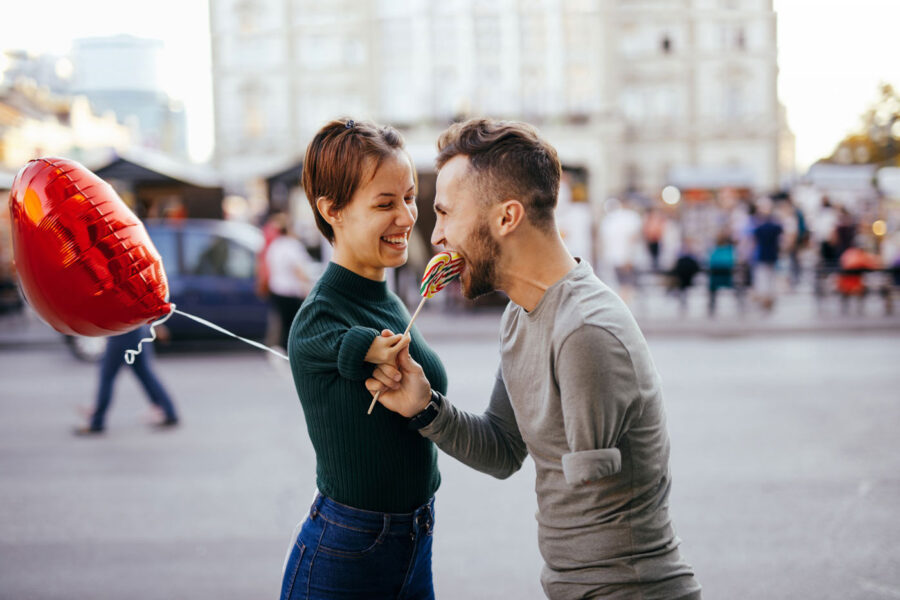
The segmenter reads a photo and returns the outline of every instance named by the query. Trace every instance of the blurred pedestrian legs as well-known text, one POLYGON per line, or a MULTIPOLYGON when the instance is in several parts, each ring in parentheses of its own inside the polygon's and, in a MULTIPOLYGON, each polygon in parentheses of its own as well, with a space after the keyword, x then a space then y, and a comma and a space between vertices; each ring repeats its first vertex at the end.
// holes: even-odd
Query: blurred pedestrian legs
MULTIPOLYGON (((124 358, 125 350, 136 350, 142 338, 151 338, 150 327, 145 325, 133 331, 108 338, 105 352, 100 364, 99 383, 95 406, 88 424, 74 429, 77 435, 88 435, 104 432, 106 415, 111 403, 115 380, 122 366, 126 364, 124 358)), ((162 419, 155 424, 162 427, 171 427, 178 424, 178 417, 171 399, 168 393, 153 371, 154 351, 152 343, 144 343, 140 352, 136 356, 132 365, 134 372, 145 391, 149 400, 162 414, 162 419)))

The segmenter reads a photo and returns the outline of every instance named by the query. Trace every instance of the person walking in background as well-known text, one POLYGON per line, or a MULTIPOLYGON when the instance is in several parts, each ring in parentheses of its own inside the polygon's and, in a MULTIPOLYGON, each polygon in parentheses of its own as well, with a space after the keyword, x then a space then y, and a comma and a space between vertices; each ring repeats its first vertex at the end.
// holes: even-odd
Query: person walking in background
POLYGON ((845 206, 841 206, 838 211, 838 216, 833 236, 835 252, 838 262, 845 251, 854 246, 857 235, 858 225, 855 218, 845 206))
MULTIPOLYGON (((88 423, 75 429, 74 434, 82 436, 94 435, 104 432, 106 415, 111 403, 115 380, 122 366, 126 364, 124 358, 125 350, 135 350, 143 338, 151 338, 150 326, 145 325, 133 331, 108 338, 105 351, 100 364, 99 383, 95 406, 88 423)), ((151 402, 160 414, 160 419, 153 424, 158 427, 169 428, 178 425, 179 419, 170 396, 153 371, 154 357, 154 349, 152 343, 144 343, 140 353, 136 354, 132 365, 134 372, 151 402)))
POLYGON ((722 231, 717 238, 716 243, 709 256, 708 263, 709 272, 708 279, 709 298, 708 313, 710 317, 715 316, 716 308, 716 300, 719 290, 729 288, 734 289, 737 298, 739 310, 743 313, 743 289, 735 273, 737 265, 735 248, 730 235, 727 231, 722 231))
MULTIPOLYGON (((842 253, 839 260, 841 271, 837 277, 836 287, 841 299, 841 312, 846 315, 849 311, 849 305, 851 298, 857 298, 858 313, 862 315, 865 299, 871 287, 866 284, 866 271, 882 269, 882 263, 880 257, 876 254, 868 252, 857 239, 842 253)), ((883 286, 875 286, 881 289, 882 295, 886 302, 886 313, 891 313, 889 290, 889 285, 886 281, 883 286)))
POLYGON ((651 261, 651 266, 654 272, 659 270, 660 249, 661 241, 664 235, 667 221, 665 216, 659 208, 651 207, 647 212, 645 216, 642 230, 644 239, 651 261))
POLYGON ((753 270, 756 260, 757 246, 754 233, 759 223, 756 204, 752 202, 741 202, 732 214, 731 226, 732 230, 732 238, 735 242, 736 268, 736 275, 741 279, 740 283, 744 289, 752 289, 753 283, 753 270))
POLYGON ((279 331, 278 344, 282 349, 287 347, 288 333, 295 316, 314 283, 312 260, 302 243, 290 233, 288 215, 280 214, 273 219, 277 232, 276 236, 268 246, 265 257, 269 298, 271 304, 279 320, 279 331))
POLYGON ((773 218, 771 202, 768 198, 761 200, 757 208, 758 224, 753 231, 756 247, 755 265, 753 271, 753 287, 756 298, 763 310, 767 312, 771 311, 774 307, 776 295, 776 266, 779 258, 781 237, 783 232, 783 227, 773 218))
POLYGON ((671 272, 671 288, 678 298, 680 311, 681 315, 686 315, 688 308, 688 293, 693 284, 695 278, 701 269, 698 259, 694 252, 694 242, 690 239, 684 239, 678 256, 671 272))
POLYGON ((838 214, 827 196, 822 196, 821 205, 815 218, 812 230, 813 239, 817 243, 821 269, 831 269, 836 267, 840 256, 835 245, 835 232, 838 222, 838 214))
POLYGON ((800 281, 802 273, 802 267, 800 258, 801 254, 809 243, 810 233, 805 214, 793 201, 789 199, 787 206, 793 225, 788 250, 790 262, 790 283, 792 289, 796 288, 800 281))
POLYGON ((635 265, 640 246, 642 225, 640 216, 624 202, 616 198, 610 198, 606 204, 608 212, 603 218, 601 225, 602 239, 604 251, 604 259, 613 269, 618 286, 619 295, 629 305, 633 299, 637 284, 637 275, 635 265))

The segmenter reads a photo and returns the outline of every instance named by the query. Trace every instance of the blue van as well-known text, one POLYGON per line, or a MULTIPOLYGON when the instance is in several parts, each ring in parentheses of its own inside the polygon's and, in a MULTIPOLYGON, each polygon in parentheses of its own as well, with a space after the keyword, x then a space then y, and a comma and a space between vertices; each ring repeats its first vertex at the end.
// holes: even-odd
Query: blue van
MULTIPOLYGON (((147 219, 143 222, 151 238, 162 257, 170 292, 170 299, 179 310, 207 320, 242 337, 260 340, 266 335, 268 304, 256 295, 256 275, 258 255, 264 244, 263 232, 257 227, 244 223, 206 219, 166 220, 147 219)), ((228 336, 184 316, 175 314, 164 324, 172 341, 206 339, 234 340, 228 336)), ((85 360, 97 360, 103 354, 104 338, 69 337, 67 341, 74 354, 85 360)))

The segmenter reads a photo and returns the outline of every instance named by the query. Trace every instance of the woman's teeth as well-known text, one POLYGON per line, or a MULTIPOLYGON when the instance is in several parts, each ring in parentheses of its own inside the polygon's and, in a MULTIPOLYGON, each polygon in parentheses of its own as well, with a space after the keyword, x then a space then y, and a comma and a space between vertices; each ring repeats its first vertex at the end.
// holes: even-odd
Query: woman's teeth
POLYGON ((388 243, 395 244, 402 244, 406 243, 406 235, 402 235, 398 236, 382 236, 382 240, 388 243))

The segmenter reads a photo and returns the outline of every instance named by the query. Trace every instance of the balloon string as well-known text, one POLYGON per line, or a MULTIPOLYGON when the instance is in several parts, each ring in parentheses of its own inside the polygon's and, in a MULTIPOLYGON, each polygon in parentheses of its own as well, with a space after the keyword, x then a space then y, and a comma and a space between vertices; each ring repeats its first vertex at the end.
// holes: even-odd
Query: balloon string
POLYGON ((172 303, 172 310, 166 315, 160 319, 154 322, 150 326, 151 337, 141 339, 138 343, 137 349, 130 349, 125 351, 124 355, 124 359, 127 364, 131 365, 134 363, 135 357, 142 352, 142 345, 146 342, 151 342, 155 341, 156 337, 155 327, 163 323, 169 319, 175 311, 175 305, 172 303))
POLYGON ((151 337, 141 339, 136 350, 125 350, 125 362, 130 365, 133 364, 135 357, 142 352, 142 346, 144 342, 153 342, 156 338, 155 327, 163 323, 167 320, 175 313, 184 316, 209 327, 215 330, 240 340, 251 345, 267 351, 285 360, 289 360, 288 356, 257 342, 239 336, 204 319, 176 309, 175 305, 172 303, 172 310, 162 318, 150 325, 151 337))
POLYGON ((286 360, 289 360, 288 356, 260 343, 241 337, 202 318, 177 310, 173 309, 173 313, 177 313, 209 327, 215 330, 233 337, 253 346, 269 352, 277 356, 286 360))

